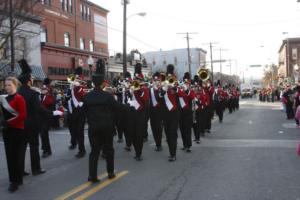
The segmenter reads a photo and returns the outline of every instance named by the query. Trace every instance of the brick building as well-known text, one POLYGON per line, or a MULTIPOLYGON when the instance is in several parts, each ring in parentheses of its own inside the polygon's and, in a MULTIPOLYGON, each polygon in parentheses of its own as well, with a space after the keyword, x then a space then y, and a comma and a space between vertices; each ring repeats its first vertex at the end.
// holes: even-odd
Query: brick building
POLYGON ((34 14, 42 18, 41 27, 41 39, 42 65, 45 72, 50 79, 55 80, 66 80, 67 76, 72 73, 75 68, 79 66, 83 66, 85 79, 89 79, 91 71, 87 63, 88 58, 92 57, 95 63, 97 59, 101 58, 108 59, 108 47, 107 18, 108 10, 105 9, 87 0, 41 0, 41 3, 38 4, 35 9, 34 14))

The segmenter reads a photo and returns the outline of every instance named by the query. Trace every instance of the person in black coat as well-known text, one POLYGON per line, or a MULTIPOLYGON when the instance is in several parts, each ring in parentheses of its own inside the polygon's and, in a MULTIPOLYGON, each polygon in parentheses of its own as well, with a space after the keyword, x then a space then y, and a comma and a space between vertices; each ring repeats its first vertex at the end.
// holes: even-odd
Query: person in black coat
MULTIPOLYGON (((25 143, 23 151, 23 169, 25 169, 25 158, 27 143, 30 147, 31 165, 32 174, 37 175, 45 173, 45 170, 42 169, 40 164, 39 143, 39 126, 37 122, 42 115, 46 117, 51 118, 52 116, 63 115, 63 113, 59 111, 51 111, 44 108, 41 103, 39 99, 40 92, 31 87, 33 81, 31 74, 31 70, 25 59, 19 60, 19 64, 22 70, 21 74, 18 78, 22 85, 19 89, 18 93, 25 99, 27 110, 27 116, 25 122, 25 126, 24 131, 26 143, 25 143)), ((24 175, 28 175, 28 173, 24 171, 24 175)))
POLYGON ((105 71, 105 65, 103 60, 99 59, 97 63, 97 67, 96 71, 93 76, 94 89, 85 96, 83 101, 84 103, 84 109, 87 117, 88 127, 88 135, 91 147, 91 151, 89 157, 89 173, 88 180, 94 183, 100 181, 97 177, 97 166, 99 157, 101 149, 105 155, 107 166, 108 179, 111 179, 115 177, 114 170, 114 150, 113 146, 114 126, 114 113, 119 109, 123 107, 117 102, 111 94, 103 90, 103 83, 105 71))

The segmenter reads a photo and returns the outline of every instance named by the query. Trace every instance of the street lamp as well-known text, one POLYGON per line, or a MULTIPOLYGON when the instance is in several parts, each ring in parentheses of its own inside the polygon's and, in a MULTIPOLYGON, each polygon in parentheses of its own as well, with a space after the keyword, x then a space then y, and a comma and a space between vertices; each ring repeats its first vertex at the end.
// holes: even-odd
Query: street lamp
POLYGON ((90 75, 91 81, 92 79, 92 69, 94 62, 94 58, 93 60, 92 56, 89 56, 88 60, 87 58, 87 63, 89 67, 90 75))
POLYGON ((131 17, 136 15, 144 17, 147 14, 144 12, 138 13, 131 15, 128 18, 127 15, 127 4, 129 4, 129 0, 122 0, 121 2, 123 6, 124 10, 123 11, 123 76, 125 79, 125 75, 127 71, 127 37, 126 39, 127 33, 127 20, 131 17))

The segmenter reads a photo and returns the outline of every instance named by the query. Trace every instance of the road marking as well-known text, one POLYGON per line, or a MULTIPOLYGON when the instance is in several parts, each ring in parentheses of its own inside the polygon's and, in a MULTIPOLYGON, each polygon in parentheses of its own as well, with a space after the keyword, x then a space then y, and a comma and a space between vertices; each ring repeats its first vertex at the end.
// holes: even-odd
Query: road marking
POLYGON ((83 200, 91 196, 100 190, 104 188, 112 183, 116 181, 130 172, 126 171, 123 171, 116 175, 117 176, 113 179, 108 179, 100 184, 96 186, 90 190, 84 193, 76 198, 74 199, 77 200, 83 200))
MULTIPOLYGON (((85 183, 73 189, 58 197, 53 200, 64 200, 83 190, 91 186, 94 183, 88 182, 85 183)), ((101 175, 97 177, 100 179, 102 179, 106 177, 107 175, 107 173, 103 173, 105 174, 101 174, 101 175)))

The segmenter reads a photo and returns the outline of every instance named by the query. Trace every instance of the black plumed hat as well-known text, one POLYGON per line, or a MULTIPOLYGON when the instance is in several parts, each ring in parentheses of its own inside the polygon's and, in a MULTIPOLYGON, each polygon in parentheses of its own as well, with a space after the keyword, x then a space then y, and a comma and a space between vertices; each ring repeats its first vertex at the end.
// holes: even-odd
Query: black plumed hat
POLYGON ((171 74, 172 75, 174 75, 174 65, 170 64, 168 65, 167 66, 167 76, 171 74))
POLYGON ((103 83, 105 75, 105 61, 102 59, 98 59, 97 63, 96 64, 96 71, 94 72, 92 76, 92 80, 95 86, 97 87, 101 85, 103 83))
POLYGON ((25 59, 22 59, 18 61, 18 63, 21 69, 21 73, 18 78, 19 80, 22 84, 26 84, 31 78, 31 75, 32 71, 30 67, 25 59))
POLYGON ((142 72, 142 64, 140 63, 136 63, 134 70, 134 74, 141 74, 142 72))
POLYGON ((194 85, 196 82, 198 85, 199 81, 199 76, 197 75, 195 75, 193 81, 194 85))
POLYGON ((82 67, 77 67, 75 70, 75 75, 80 75, 78 76, 82 75, 83 71, 82 67))
POLYGON ((130 72, 126 72, 125 75, 125 79, 127 79, 127 78, 131 79, 131 75, 130 72))
POLYGON ((218 80, 216 85, 219 86, 221 86, 221 84, 220 80, 218 80))
POLYGON ((184 75, 183 80, 190 80, 191 78, 190 73, 189 72, 185 72, 184 75))
POLYGON ((43 85, 49 85, 51 82, 52 81, 48 78, 45 78, 43 82, 43 85))

